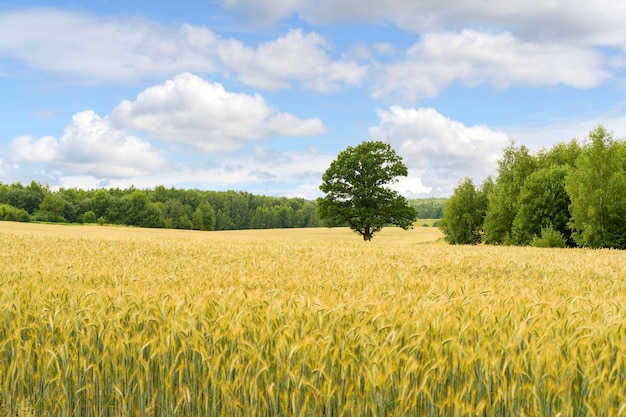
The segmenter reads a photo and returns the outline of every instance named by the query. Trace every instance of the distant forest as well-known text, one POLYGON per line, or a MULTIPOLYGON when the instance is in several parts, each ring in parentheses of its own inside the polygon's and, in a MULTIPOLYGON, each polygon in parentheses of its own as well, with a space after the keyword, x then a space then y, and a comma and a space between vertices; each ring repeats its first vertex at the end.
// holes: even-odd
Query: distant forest
POLYGON ((417 210, 419 219, 440 219, 443 217, 443 213, 445 205, 448 199, 446 198, 429 198, 425 199, 418 199, 408 200, 409 204, 417 210))
MULTIPOLYGON (((87 190, 72 188, 62 188, 56 191, 33 181, 29 185, 0 183, 0 220, 30 222, 91 223, 125 225, 142 227, 205 230, 220 230, 321 227, 317 215, 315 202, 300 198, 273 197, 235 191, 203 191, 195 189, 180 189, 158 186, 153 189, 120 188, 87 190)), ((417 208, 420 218, 441 218, 446 199, 427 199, 423 200, 410 200, 410 204, 417 208)))

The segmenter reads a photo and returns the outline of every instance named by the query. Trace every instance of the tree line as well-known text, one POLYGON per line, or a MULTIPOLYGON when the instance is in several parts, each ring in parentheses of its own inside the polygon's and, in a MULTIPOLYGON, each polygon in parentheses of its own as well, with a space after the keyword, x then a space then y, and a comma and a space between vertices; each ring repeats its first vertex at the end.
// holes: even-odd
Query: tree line
POLYGON ((409 205, 417 210, 419 219, 440 219, 442 218, 445 205, 448 199, 446 198, 425 198, 423 199, 416 199, 408 200, 409 205))
MULTIPOLYGON (((94 223, 136 226, 140 227, 206 230, 223 230, 321 227, 316 210, 316 202, 300 198, 272 197, 237 191, 203 191, 195 189, 181 189, 158 186, 153 189, 120 188, 86 190, 75 188, 62 188, 57 191, 34 181, 27 185, 19 183, 7 184, 0 183, 0 220, 27 222, 94 223)), ((443 211, 443 199, 425 199, 421 200, 409 200, 410 204, 418 209, 421 218, 440 218, 443 211)))
POLYGON ((469 177, 461 181, 446 204, 440 225, 448 242, 454 244, 474 244, 482 242, 488 244, 547 246, 556 247, 626 248, 626 142, 615 138, 605 127, 600 125, 591 131, 583 144, 576 141, 562 142, 533 154, 524 146, 516 146, 514 142, 504 148, 502 157, 498 163, 497 178, 488 178, 480 185, 475 185, 469 177))
POLYGON ((225 191, 202 191, 195 189, 180 189, 158 186, 153 189, 120 188, 87 190, 72 188, 63 188, 53 192, 47 187, 33 181, 29 185, 0 183, 0 220, 23 221, 114 224, 154 228, 165 228, 207 230, 255 229, 310 227, 319 227, 315 203, 301 198, 274 197, 255 195, 247 192, 225 191))

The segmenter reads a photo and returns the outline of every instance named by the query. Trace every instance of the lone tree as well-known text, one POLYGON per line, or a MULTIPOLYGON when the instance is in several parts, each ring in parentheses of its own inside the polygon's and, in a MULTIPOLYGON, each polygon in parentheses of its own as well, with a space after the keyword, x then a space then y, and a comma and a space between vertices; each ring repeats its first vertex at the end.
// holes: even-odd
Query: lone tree
POLYGON ((397 176, 408 176, 408 171, 402 160, 388 144, 378 141, 366 141, 355 147, 349 147, 338 155, 324 174, 320 188, 327 196, 317 199, 318 217, 329 227, 347 225, 366 241, 370 241, 374 233, 379 231, 386 225, 395 225, 405 230, 410 229, 417 217, 417 211, 408 205, 407 200, 397 192, 389 189, 387 185, 397 182, 397 176))

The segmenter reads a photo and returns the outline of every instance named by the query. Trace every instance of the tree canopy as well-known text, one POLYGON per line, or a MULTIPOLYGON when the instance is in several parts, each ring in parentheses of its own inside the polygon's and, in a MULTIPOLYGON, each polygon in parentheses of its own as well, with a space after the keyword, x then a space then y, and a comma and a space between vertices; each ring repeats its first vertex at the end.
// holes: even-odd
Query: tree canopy
POLYGON ((488 204, 487 197, 485 193, 489 188, 491 184, 489 179, 482 188, 476 188, 470 178, 465 178, 455 189, 453 196, 448 201, 444 210, 444 214, 440 223, 440 227, 444 233, 447 242, 453 244, 475 244, 480 243, 482 236, 482 226, 487 208, 488 204))
POLYGON ((390 145, 379 141, 366 141, 355 147, 349 147, 340 153, 323 175, 320 190, 327 195, 317 200, 318 217, 329 227, 346 225, 363 237, 364 241, 370 241, 375 233, 379 231, 386 225, 395 225, 406 230, 412 227, 418 212, 408 204, 407 200, 396 191, 389 189, 388 185, 395 183, 399 177, 408 175, 408 169, 390 145))
POLYGON ((576 162, 576 166, 566 180, 565 187, 571 198, 571 223, 574 239, 579 245, 595 248, 607 247, 625 249, 626 244, 626 144, 622 141, 616 141, 611 133, 602 126, 599 126, 589 134, 589 141, 584 147, 576 162))

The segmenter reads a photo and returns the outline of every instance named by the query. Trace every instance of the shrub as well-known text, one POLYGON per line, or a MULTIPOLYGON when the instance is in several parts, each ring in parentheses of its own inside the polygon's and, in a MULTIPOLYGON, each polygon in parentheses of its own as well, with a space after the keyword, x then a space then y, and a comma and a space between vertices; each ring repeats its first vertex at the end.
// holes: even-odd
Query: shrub
POLYGON ((94 212, 90 210, 90 211, 85 212, 82 216, 82 222, 85 223, 96 223, 97 220, 94 212))
POLYGON ((7 204, 0 204, 0 220, 22 222, 30 222, 30 216, 27 211, 7 204))
POLYGON ((564 248, 567 246, 567 242, 563 234, 555 229, 551 226, 549 226, 541 229, 541 238, 535 235, 531 242, 531 246, 536 247, 547 247, 564 248))

